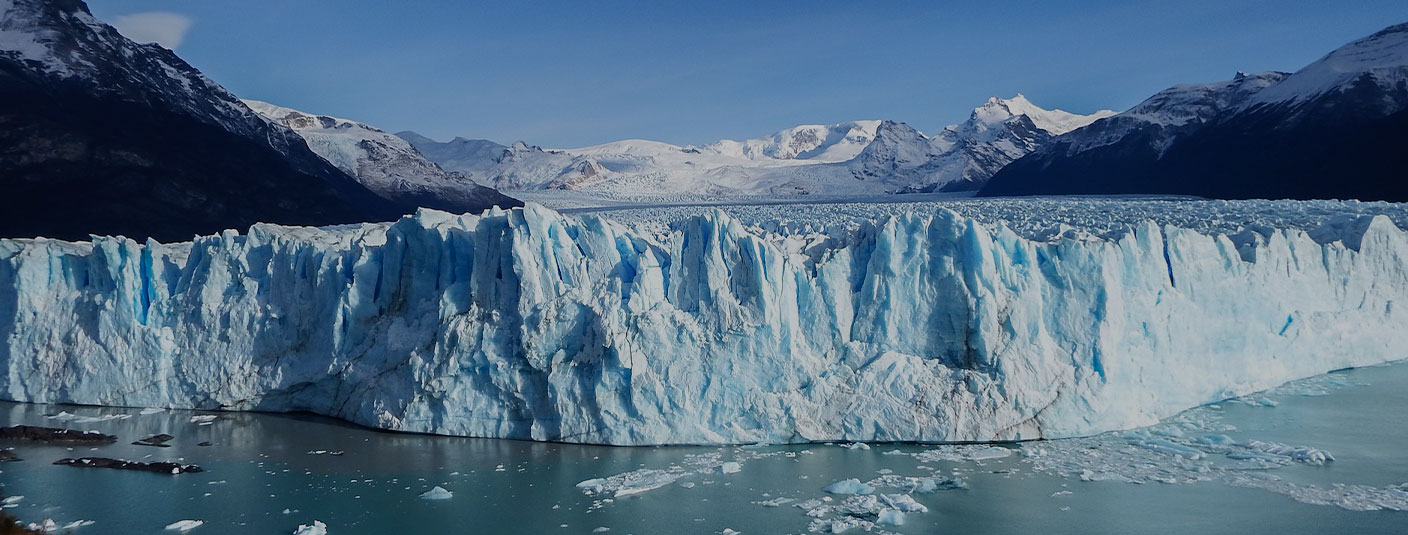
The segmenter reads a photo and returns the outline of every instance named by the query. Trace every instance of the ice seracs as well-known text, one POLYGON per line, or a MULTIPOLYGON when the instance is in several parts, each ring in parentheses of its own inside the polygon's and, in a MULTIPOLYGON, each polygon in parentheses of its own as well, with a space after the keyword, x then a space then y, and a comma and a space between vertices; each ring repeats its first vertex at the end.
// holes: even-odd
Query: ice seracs
MULTIPOLYGON (((0 396, 18 401, 234 410, 304 410, 385 429, 457 435, 630 445, 832 441, 980 441, 1065 437, 1150 424, 1181 410, 1335 369, 1396 360, 1407 343, 1408 235, 1384 216, 1364 216, 1314 229, 1258 227, 1228 235, 1136 221, 1125 232, 1036 240, 944 210, 902 213, 818 237, 809 247, 715 211, 677 221, 662 232, 642 232, 599 215, 571 216, 531 206, 459 216, 424 209, 391 225, 315 228, 264 225, 169 246, 107 237, 84 243, 37 240, 0 240, 0 396)), ((642 472, 623 479, 618 489, 656 488, 677 474, 642 472)), ((1106 222, 1113 210, 1070 217, 1106 222)), ((1007 452, 973 447, 973 459, 1007 452)))

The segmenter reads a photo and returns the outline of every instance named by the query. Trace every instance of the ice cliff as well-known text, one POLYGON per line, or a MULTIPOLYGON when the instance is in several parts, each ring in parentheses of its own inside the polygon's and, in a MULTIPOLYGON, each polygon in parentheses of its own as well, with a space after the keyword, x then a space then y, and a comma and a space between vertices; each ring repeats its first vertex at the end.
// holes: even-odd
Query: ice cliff
POLYGON ((867 441, 974 441, 1060 437, 1144 425, 1184 409, 1331 370, 1402 358, 1408 343, 1408 279, 1408 235, 1383 216, 1365 217, 1326 231, 1271 230, 1228 237, 1147 222, 1116 238, 1039 242, 947 212, 892 217, 800 251, 717 212, 679 222, 668 234, 647 237, 599 216, 567 216, 533 206, 461 217, 427 210, 393 224, 318 229, 264 225, 175 245, 96 237, 92 243, 0 239, 0 397, 19 401, 238 410, 311 411, 379 428, 440 434, 617 444, 867 441))

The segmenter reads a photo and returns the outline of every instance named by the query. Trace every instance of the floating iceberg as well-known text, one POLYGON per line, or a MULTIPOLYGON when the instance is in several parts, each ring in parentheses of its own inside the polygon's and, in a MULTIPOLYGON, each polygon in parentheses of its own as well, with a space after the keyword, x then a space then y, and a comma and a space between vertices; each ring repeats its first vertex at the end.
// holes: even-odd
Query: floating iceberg
POLYGON ((982 441, 1066 437, 1146 425, 1187 408, 1276 386, 1292 379, 1401 358, 1408 343, 1408 234, 1380 215, 1310 230, 1261 228, 1229 236, 1146 222, 1118 235, 1038 241, 946 211, 888 217, 801 246, 715 211, 677 222, 665 233, 646 233, 598 216, 568 216, 532 205, 522 209, 458 216, 425 210, 389 225, 305 228, 265 225, 170 245, 99 236, 90 243, 0 239, 0 397, 17 401, 230 410, 311 411, 378 428, 442 434, 628 445, 832 441, 982 441))
POLYGON ((326 524, 320 521, 315 520, 312 525, 308 525, 300 524, 294 532, 294 535, 327 535, 328 532, 326 524))
POLYGON ((875 491, 874 487, 861 482, 857 479, 853 478, 836 482, 826 486, 821 491, 832 494, 854 495, 859 494, 869 495, 875 491))
POLYGON ((419 498, 427 500, 447 500, 453 497, 453 493, 439 486, 436 486, 431 489, 419 495, 419 498))
POLYGON ((201 520, 181 520, 165 526, 165 530, 170 531, 186 532, 201 526, 205 523, 201 520))

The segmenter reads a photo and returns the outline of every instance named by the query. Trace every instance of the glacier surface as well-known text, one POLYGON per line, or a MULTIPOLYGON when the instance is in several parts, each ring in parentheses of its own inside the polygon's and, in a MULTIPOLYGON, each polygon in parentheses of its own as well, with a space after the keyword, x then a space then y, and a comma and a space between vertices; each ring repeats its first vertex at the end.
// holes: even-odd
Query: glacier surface
POLYGON ((0 239, 0 397, 17 401, 230 410, 310 411, 384 429, 442 434, 628 445, 829 441, 981 441, 1065 437, 1147 425, 1188 408, 1337 369, 1399 359, 1408 345, 1408 320, 1400 304, 1408 295, 1408 235, 1384 215, 1362 215, 1311 229, 1261 227, 1238 234, 1209 233, 1148 220, 1111 235, 1036 238, 945 210, 899 214, 849 228, 809 244, 741 222, 719 210, 679 219, 666 232, 648 233, 598 215, 567 216, 533 204, 525 208, 459 216, 424 210, 393 224, 311 228, 264 225, 170 245, 99 236, 85 243, 0 239))

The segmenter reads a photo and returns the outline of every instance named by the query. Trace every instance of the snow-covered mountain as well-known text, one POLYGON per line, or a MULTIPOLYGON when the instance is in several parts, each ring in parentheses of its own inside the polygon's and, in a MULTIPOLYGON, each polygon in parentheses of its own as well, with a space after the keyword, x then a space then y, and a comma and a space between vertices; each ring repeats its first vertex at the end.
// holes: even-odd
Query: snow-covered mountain
POLYGON ((1037 149, 1054 137, 1115 114, 1111 110, 1101 110, 1089 115, 1079 115, 1059 110, 1046 110, 1034 105, 1019 93, 1012 99, 991 98, 982 106, 976 108, 965 123, 948 127, 930 140, 929 161, 921 166, 927 172, 914 176, 912 184, 902 191, 911 192, 974 190, 982 186, 993 174, 1012 161, 1037 149))
POLYGON ((76 0, 0 0, 0 125, 0 145, 6 148, 0 157, 0 235, 84 238, 90 233, 178 239, 264 221, 298 224, 326 224, 389 219, 405 212, 401 205, 383 200, 310 151, 302 139, 287 128, 269 124, 225 90, 162 46, 135 43, 92 16, 83 2, 76 0))
POLYGON ((698 148, 702 152, 752 160, 806 160, 829 163, 846 161, 855 157, 874 139, 882 121, 871 120, 825 125, 802 125, 787 129, 762 138, 741 141, 723 140, 698 148))
POLYGON ((378 195, 400 203, 455 212, 477 212, 493 206, 512 207, 522 203, 476 183, 459 172, 447 172, 424 157, 404 139, 359 122, 323 115, 314 115, 256 100, 242 100, 248 107, 270 121, 291 129, 306 141, 310 149, 378 195))
POLYGON ((1293 74, 1273 72, 1237 76, 1226 82, 1177 86, 1161 92, 1132 109, 1062 136, 1000 171, 980 193, 990 195, 1148 193, 1185 194, 1226 198, 1352 198, 1368 200, 1408 200, 1408 182, 1402 175, 1408 168, 1408 102, 1408 24, 1399 24, 1343 46, 1293 74))
POLYGON ((931 137, 903 123, 877 120, 793 127, 761 138, 740 141, 724 140, 700 146, 681 146, 646 140, 626 140, 583 148, 547 150, 520 142, 508 147, 487 141, 458 138, 443 144, 408 131, 398 134, 439 165, 506 191, 575 190, 619 196, 644 196, 664 194, 861 194, 976 189, 1001 166, 1033 150, 1052 137, 1114 113, 1107 110, 1086 116, 1039 108, 1019 94, 1011 99, 992 99, 974 111, 969 120, 931 137))

